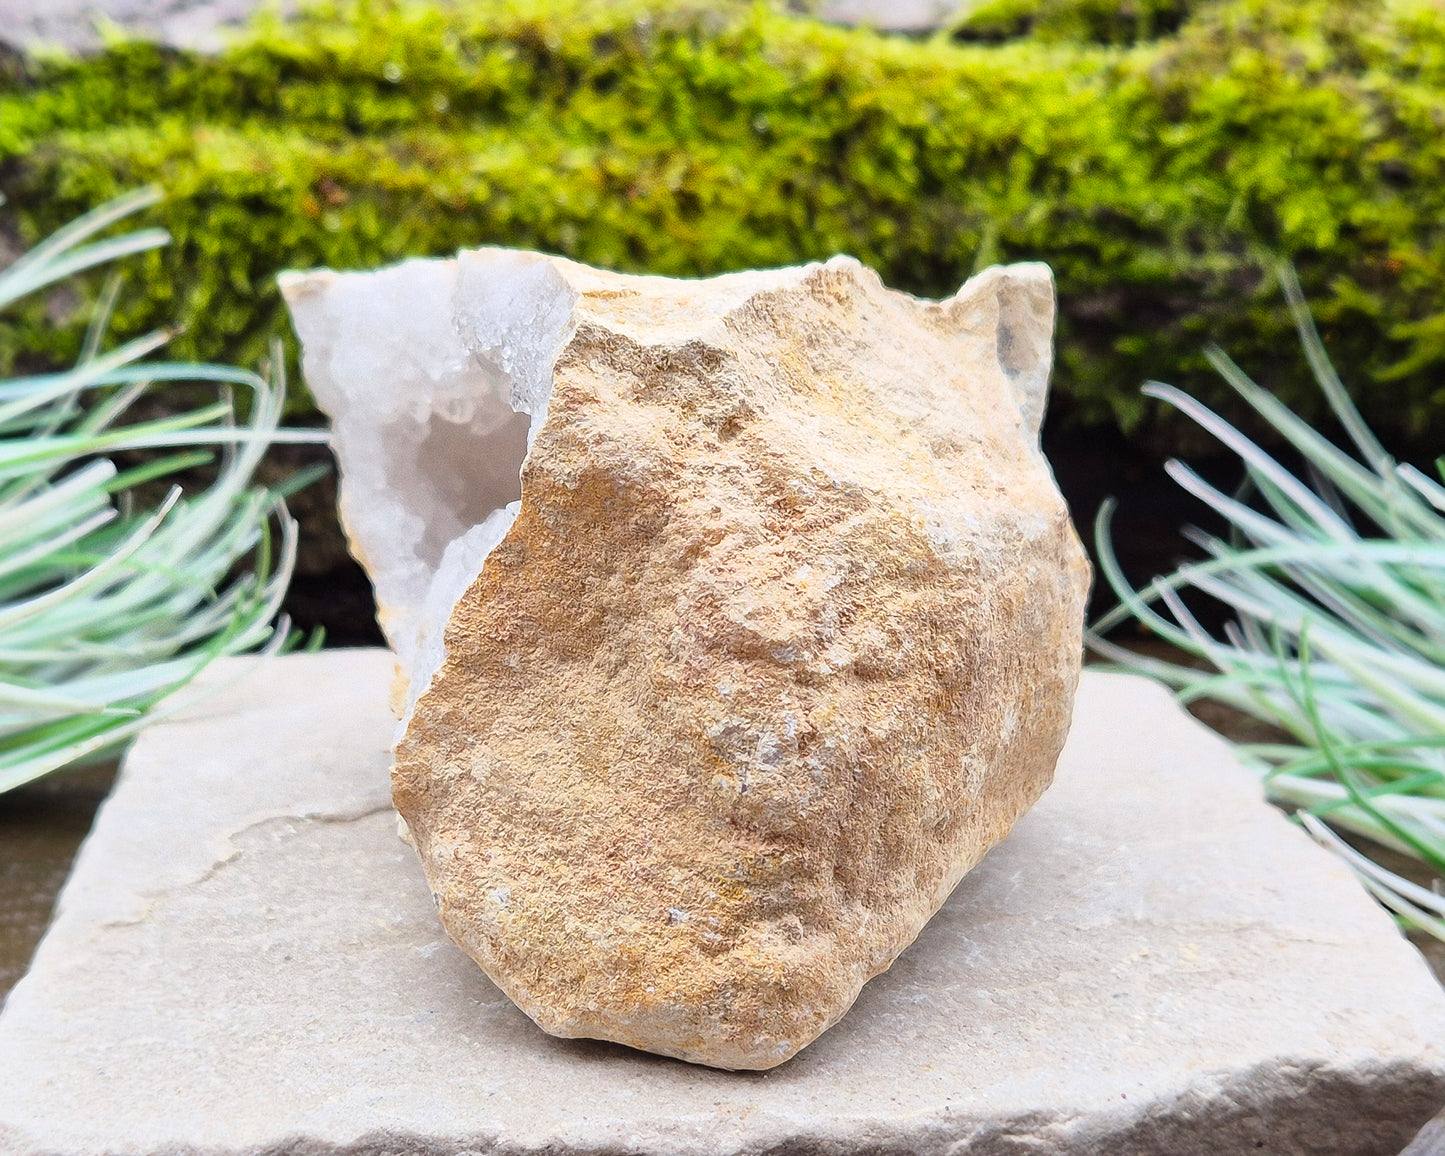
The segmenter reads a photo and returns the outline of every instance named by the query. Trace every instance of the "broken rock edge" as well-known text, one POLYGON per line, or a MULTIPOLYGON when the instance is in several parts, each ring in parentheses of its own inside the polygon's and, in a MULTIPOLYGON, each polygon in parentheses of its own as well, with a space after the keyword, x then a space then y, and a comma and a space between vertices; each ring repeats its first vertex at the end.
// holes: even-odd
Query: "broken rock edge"
MULTIPOLYGON (((1358 1114, 1361 1106, 1385 1099, 1400 1113, 1388 1122, 1391 1134, 1370 1139, 1404 1146, 1445 1097, 1445 1067, 1402 1061, 1380 1063, 1365 1057, 1331 1064, 1282 1056, 1242 1071, 1203 1071, 1183 1087, 1136 1102, 969 1115, 967 1106, 945 1103, 901 1118, 865 1123, 842 1116, 812 1128, 774 1112, 747 1112, 746 1123, 718 1144, 719 1116, 615 1121, 614 1136, 589 1142, 554 1128, 527 1134, 486 1130, 443 1136, 379 1128, 342 1140, 291 1131, 247 1144, 244 1151, 274 1154, 304 1151, 309 1156, 452 1156, 461 1150, 487 1156, 623 1156, 652 1146, 673 1156, 721 1156, 723 1152, 761 1156, 849 1156, 863 1148, 875 1156, 960 1156, 996 1152, 1000 1143, 1042 1145, 1062 1156, 1108 1151, 1119 1156, 1215 1156, 1216 1152, 1251 1150, 1263 1137, 1266 1143, 1308 1143, 1339 1122, 1376 1129, 1383 1121, 1358 1114), (760 1146, 768 1125, 784 1125, 787 1133, 760 1146)), ((62 1156, 60 1151, 27 1131, 0 1123, 0 1146, 21 1156, 62 1156)), ((181 1142, 146 1151, 145 1156, 243 1156, 236 1147, 181 1142)), ((768 1073, 728 1073, 727 1079, 776 1079, 768 1073)), ((637 1056, 631 1048, 603 1041, 607 1050, 637 1056)), ((1387 1150, 1372 1144, 1369 1148, 1351 1147, 1349 1153, 1387 1150)))

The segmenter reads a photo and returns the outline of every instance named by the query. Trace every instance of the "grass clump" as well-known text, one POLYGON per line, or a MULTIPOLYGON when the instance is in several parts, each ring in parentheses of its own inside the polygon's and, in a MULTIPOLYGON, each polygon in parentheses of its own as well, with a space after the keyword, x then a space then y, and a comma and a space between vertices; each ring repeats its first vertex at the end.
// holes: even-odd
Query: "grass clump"
MULTIPOLYGON (((104 350, 105 327, 121 283, 111 279, 72 369, 0 380, 0 792, 75 762, 111 753, 160 712, 217 657, 282 646, 287 628, 275 621, 294 558, 295 534, 279 493, 249 484, 268 443, 311 436, 277 431, 284 392, 280 381, 217 365, 143 360, 167 338, 160 332, 104 350), (250 393, 250 420, 238 427, 229 397, 172 416, 133 420, 127 418, 154 383, 200 382, 227 391, 236 386, 250 393), (187 496, 174 487, 157 505, 143 501, 146 487, 211 460, 215 444, 226 446, 215 480, 200 493, 187 496), (114 458, 129 451, 145 451, 145 462, 123 469, 114 458), (250 555, 255 569, 237 571, 250 555)), ((102 238, 112 224, 159 198, 144 192, 110 203, 61 230, 0 271, 0 310, 80 273, 127 256, 154 251, 168 239, 158 228, 102 238)))
POLYGON ((1148 392, 1182 411, 1242 459, 1247 479, 1243 493, 1225 494, 1178 461, 1167 467, 1176 481, 1229 524, 1230 538, 1191 533, 1206 557, 1136 592, 1126 582, 1109 548, 1109 508, 1101 510, 1096 538, 1103 574, 1123 601, 1093 628, 1092 646, 1127 667, 1163 679, 1186 702, 1209 697, 1281 729, 1291 741, 1241 745, 1242 755, 1261 771, 1268 797, 1293 809, 1314 838, 1346 859, 1370 891, 1406 924, 1445 941, 1445 720, 1445 486, 1389 456, 1354 407, 1325 351, 1295 279, 1282 278, 1311 369, 1356 453, 1340 450, 1253 381, 1216 347, 1208 357, 1231 387, 1303 460, 1304 475, 1294 473, 1199 402, 1171 386, 1151 384, 1148 392), (1209 669, 1143 658, 1105 640, 1102 634, 1131 616, 1209 669), (1333 826, 1416 860, 1438 881, 1434 891, 1387 869, 1344 842, 1333 826), (1220 600, 1235 616, 1219 639, 1204 629, 1180 595, 1190 590, 1220 600))
MULTIPOLYGON (((363 267, 490 242, 553 251, 604 267, 685 276, 855 254, 900 288, 940 296, 989 263, 1042 258, 1057 274, 1062 305, 1056 395, 1073 418, 1141 430, 1151 415, 1132 384, 1170 368, 1214 405, 1231 405, 1196 352, 1208 334, 1246 356, 1268 354, 1291 330, 1270 275, 1273 254, 1292 258, 1339 352, 1360 369, 1359 402, 1370 419, 1415 439, 1445 431, 1435 382, 1445 359, 1445 11, 1428 0, 1192 0, 1051 0, 1020 40, 1005 26, 991 42, 912 41, 829 27, 759 6, 594 5, 579 1, 378 3, 253 27, 216 57, 121 42, 84 61, 30 60, 0 88, 0 180, 30 238, 141 180, 170 190, 158 213, 176 243, 144 258, 144 290, 116 312, 127 335, 179 319, 178 356, 254 363, 283 325, 272 275, 279 266, 363 267)), ((50 325, 40 305, 0 330, 0 366, 73 355, 82 335, 50 325)), ((1307 419, 1320 412, 1306 373, 1280 379, 1280 394, 1307 419)))

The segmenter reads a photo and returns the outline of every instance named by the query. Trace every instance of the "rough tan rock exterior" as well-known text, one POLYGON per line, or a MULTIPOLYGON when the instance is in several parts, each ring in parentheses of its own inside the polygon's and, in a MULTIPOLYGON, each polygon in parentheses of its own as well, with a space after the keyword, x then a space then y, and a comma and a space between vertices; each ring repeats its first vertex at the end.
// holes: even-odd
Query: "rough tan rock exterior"
MULTIPOLYGON (((520 509, 451 614, 439 669, 411 671, 413 708, 397 747, 393 799, 408 823, 448 932, 531 1018, 554 1035, 602 1038, 722 1068, 768 1068, 787 1059, 842 1017, 868 978, 887 968, 965 874, 1046 788, 1065 738, 1079 669, 1088 564, 1036 443, 1052 347, 1053 283, 1042 265, 989 270, 942 304, 890 292, 855 261, 692 283, 605 275, 563 261, 546 261, 571 308, 522 477, 520 509)), ((519 258, 486 251, 465 256, 477 277, 519 258)))

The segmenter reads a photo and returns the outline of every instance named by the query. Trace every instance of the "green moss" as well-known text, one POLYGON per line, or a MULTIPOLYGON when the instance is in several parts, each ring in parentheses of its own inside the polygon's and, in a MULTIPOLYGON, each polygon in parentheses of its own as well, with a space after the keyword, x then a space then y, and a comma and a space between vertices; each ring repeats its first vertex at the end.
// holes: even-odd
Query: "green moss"
MULTIPOLYGON (((120 190, 153 181, 169 192, 157 214, 177 243, 142 262, 117 321, 125 331, 182 321, 173 355, 256 362, 272 335, 287 332, 273 281, 281 267, 363 267, 485 243, 541 248, 607 267, 690 276, 853 253, 901 288, 938 296, 990 262, 1041 258, 1055 267, 1062 304, 1057 390, 1074 418, 1138 428, 1150 415, 1137 395, 1141 380, 1161 376, 1221 399, 1198 349, 1213 338, 1309 417, 1320 407, 1293 348, 1289 319, 1268 271, 1276 254, 1295 261, 1337 360, 1359 387, 1367 418, 1391 433, 1438 439, 1445 333, 1445 11, 1430 0, 1198 0, 1186 6, 1148 0, 1050 0, 1029 38, 984 44, 911 41, 821 26, 760 7, 700 10, 540 0, 449 8, 373 3, 345 14, 259 24, 218 57, 197 57, 124 42, 87 61, 34 61, 0 85, 0 185, 29 240, 120 190)), ((78 334, 35 316, 0 332, 0 364, 67 356, 78 334)))
POLYGON ((1029 35, 1040 41, 1071 43, 1132 44, 1174 33, 1195 8, 1200 6, 1199 0, 977 0, 965 4, 951 32, 960 40, 1000 41, 1029 35))

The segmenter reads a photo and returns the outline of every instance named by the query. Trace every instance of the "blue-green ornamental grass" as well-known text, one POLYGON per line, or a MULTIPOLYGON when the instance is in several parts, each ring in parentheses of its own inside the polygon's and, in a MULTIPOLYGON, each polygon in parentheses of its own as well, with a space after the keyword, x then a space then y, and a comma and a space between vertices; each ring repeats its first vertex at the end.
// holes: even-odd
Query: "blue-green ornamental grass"
MULTIPOLYGON (((250 484, 260 457, 272 441, 316 440, 314 432, 277 430, 285 391, 281 380, 218 365, 143 360, 168 338, 160 332, 103 350, 106 323, 123 283, 112 276, 74 367, 0 382, 0 791, 8 790, 70 764, 111 753, 152 719, 180 702, 176 695, 218 656, 276 650, 287 642, 287 628, 276 619, 295 556, 295 528, 277 491, 250 484), (154 384, 180 382, 214 384, 221 393, 216 402, 155 420, 127 420, 127 413, 154 384), (216 479, 195 496, 174 488, 154 507, 137 500, 137 488, 212 460, 215 445, 224 447, 216 479), (251 394, 248 420, 238 426, 229 392, 237 386, 251 394), (148 450, 144 464, 121 469, 109 455, 148 450), (253 568, 237 575, 236 567, 250 556, 253 568)), ((113 224, 160 198, 145 189, 112 202, 68 225, 0 271, 0 311, 80 272, 165 245, 168 235, 156 228, 103 237, 113 224)))
POLYGON ((1445 895, 1418 885, 1353 849, 1332 827, 1356 834, 1415 859, 1445 878, 1445 488, 1422 472, 1393 460, 1362 420, 1325 352, 1296 279, 1287 269, 1281 277, 1314 376, 1359 456, 1343 452, 1256 383, 1217 348, 1208 357, 1225 380, 1304 459, 1307 479, 1296 475, 1212 411, 1173 387, 1151 382, 1146 393, 1176 407, 1240 457, 1246 470, 1245 492, 1226 495, 1179 461, 1167 465, 1174 480, 1213 509, 1231 528, 1229 540, 1194 531, 1188 535, 1206 556, 1137 592, 1127 583, 1110 547, 1110 507, 1102 509, 1095 529, 1101 570, 1122 603, 1091 629, 1092 648, 1128 668, 1157 677, 1173 687, 1181 701, 1216 699, 1282 730, 1290 741, 1239 745, 1246 762, 1260 770, 1269 799, 1292 808, 1309 833, 1348 862, 1368 889, 1404 923, 1445 941, 1445 895), (1102 637, 1131 616, 1212 670, 1142 657, 1102 637), (1235 613, 1221 640, 1204 629, 1180 596, 1188 588, 1218 599, 1235 613))

